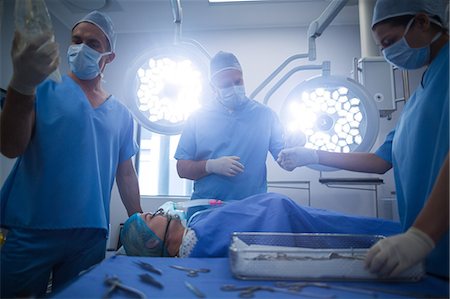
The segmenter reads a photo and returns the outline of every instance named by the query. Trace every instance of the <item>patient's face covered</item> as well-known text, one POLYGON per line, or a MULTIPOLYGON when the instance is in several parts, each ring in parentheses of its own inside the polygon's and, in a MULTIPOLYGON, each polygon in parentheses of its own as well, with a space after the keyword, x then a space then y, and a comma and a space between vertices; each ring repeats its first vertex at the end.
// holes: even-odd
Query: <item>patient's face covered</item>
POLYGON ((122 231, 120 235, 121 241, 127 254, 131 256, 169 256, 166 246, 160 238, 150 229, 142 218, 140 213, 135 213, 125 222, 122 231))

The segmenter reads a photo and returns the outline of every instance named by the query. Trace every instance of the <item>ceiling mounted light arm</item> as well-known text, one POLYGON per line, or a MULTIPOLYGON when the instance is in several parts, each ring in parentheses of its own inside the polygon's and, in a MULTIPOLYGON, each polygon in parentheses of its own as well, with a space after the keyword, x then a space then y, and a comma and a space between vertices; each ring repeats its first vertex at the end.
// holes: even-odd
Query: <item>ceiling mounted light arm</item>
POLYGON ((175 25, 175 32, 174 43, 175 45, 182 44, 193 46, 202 52, 203 56, 204 54, 208 60, 212 57, 211 56, 203 46, 198 42, 196 40, 183 38, 182 35, 182 13, 181 0, 171 0, 172 11, 175 25))
POLYGON ((315 39, 320 36, 346 4, 347 4, 348 0, 333 0, 327 7, 320 16, 309 25, 308 31, 307 36, 308 34, 308 55, 310 61, 314 61, 316 58, 316 50, 315 39))
MULTIPOLYGON (((298 59, 307 58, 311 61, 316 60, 316 48, 315 39, 320 36, 341 10, 347 4, 348 0, 333 0, 331 2, 320 16, 310 24, 308 30, 307 34, 308 40, 308 53, 294 55, 288 58, 259 85, 250 95, 250 98, 255 98, 257 94, 271 82, 288 64, 294 60, 298 59)), ((278 83, 276 89, 286 80, 281 80, 279 85, 278 83)), ((268 100, 266 95, 265 100, 268 100)))
POLYGON ((327 77, 330 73, 330 61, 325 61, 320 65, 307 65, 295 67, 286 74, 269 90, 264 98, 263 103, 267 105, 268 102, 270 98, 281 85, 294 74, 300 71, 311 70, 322 70, 322 75, 327 77))
POLYGON ((181 35, 182 11, 181 4, 180 0, 171 0, 171 4, 172 8, 173 18, 175 25, 175 30, 174 43, 177 44, 179 43, 181 39, 181 35))
POLYGON ((174 18, 174 23, 180 23, 181 25, 182 17, 182 11, 181 4, 180 0, 171 0, 173 16, 174 18))
POLYGON ((250 94, 250 98, 255 98, 257 94, 273 80, 275 76, 277 76, 288 64, 294 60, 298 59, 307 58, 309 54, 298 54, 292 56, 287 59, 274 71, 250 94))

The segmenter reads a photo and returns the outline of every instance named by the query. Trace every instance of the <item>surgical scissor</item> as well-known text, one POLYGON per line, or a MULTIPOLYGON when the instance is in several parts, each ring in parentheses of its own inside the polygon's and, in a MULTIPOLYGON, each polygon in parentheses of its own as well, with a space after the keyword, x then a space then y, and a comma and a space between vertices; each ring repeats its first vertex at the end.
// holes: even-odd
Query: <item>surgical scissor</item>
POLYGON ((210 269, 202 268, 197 269, 193 268, 189 268, 181 266, 175 265, 171 265, 170 267, 175 269, 184 271, 188 272, 187 276, 193 277, 197 277, 198 275, 198 273, 206 273, 210 272, 210 269))
POLYGON ((102 298, 105 299, 111 298, 112 293, 117 289, 120 289, 131 294, 143 299, 146 298, 146 295, 140 291, 134 288, 125 285, 121 283, 120 279, 116 276, 109 276, 107 275, 104 281, 104 283, 111 287, 108 289, 105 293, 102 298))

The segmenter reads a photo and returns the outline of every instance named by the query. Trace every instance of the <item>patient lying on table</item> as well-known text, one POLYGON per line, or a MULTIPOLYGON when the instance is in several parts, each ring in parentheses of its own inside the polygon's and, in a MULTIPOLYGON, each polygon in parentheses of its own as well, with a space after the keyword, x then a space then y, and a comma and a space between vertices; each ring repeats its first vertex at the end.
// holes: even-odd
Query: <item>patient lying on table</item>
POLYGON ((139 256, 188 257, 224 257, 228 255, 228 250, 233 232, 273 232, 306 233, 346 233, 350 234, 393 235, 401 232, 401 228, 399 223, 381 219, 364 217, 350 216, 325 210, 301 206, 286 196, 275 193, 265 193, 252 196, 245 199, 229 203, 223 206, 203 211, 193 215, 185 225, 178 217, 171 216, 161 210, 154 213, 137 213, 131 216, 124 224, 120 238, 127 255, 139 256))

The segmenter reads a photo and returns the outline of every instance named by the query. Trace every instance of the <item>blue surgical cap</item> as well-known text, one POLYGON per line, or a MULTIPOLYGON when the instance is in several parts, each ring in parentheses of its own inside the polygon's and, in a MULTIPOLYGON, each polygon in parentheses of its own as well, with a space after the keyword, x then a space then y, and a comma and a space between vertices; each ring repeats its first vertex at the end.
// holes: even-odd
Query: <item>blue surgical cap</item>
POLYGON ((134 256, 154 256, 152 257, 168 256, 167 248, 164 245, 162 240, 150 229, 142 218, 140 213, 135 213, 125 222, 120 234, 120 239, 127 255, 134 256))
POLYGON ((448 12, 448 0, 377 0, 376 4, 375 4, 372 22, 372 28, 379 23, 390 18, 407 15, 415 15, 418 13, 425 13, 439 23, 443 27, 448 28, 448 20, 447 16, 448 12), (439 19, 435 18, 436 15, 439 19))
POLYGON ((239 62, 234 54, 222 51, 220 51, 211 59, 210 64, 210 79, 211 79, 220 72, 227 70, 231 70, 232 69, 237 70, 242 72, 242 70, 241 66, 239 62))
POLYGON ((97 11, 92 11, 92 12, 88 14, 80 20, 73 25, 72 30, 80 23, 83 22, 88 22, 98 27, 105 35, 106 36, 110 46, 111 51, 113 52, 115 51, 116 35, 114 31, 113 24, 110 18, 105 14, 101 12, 97 11))

